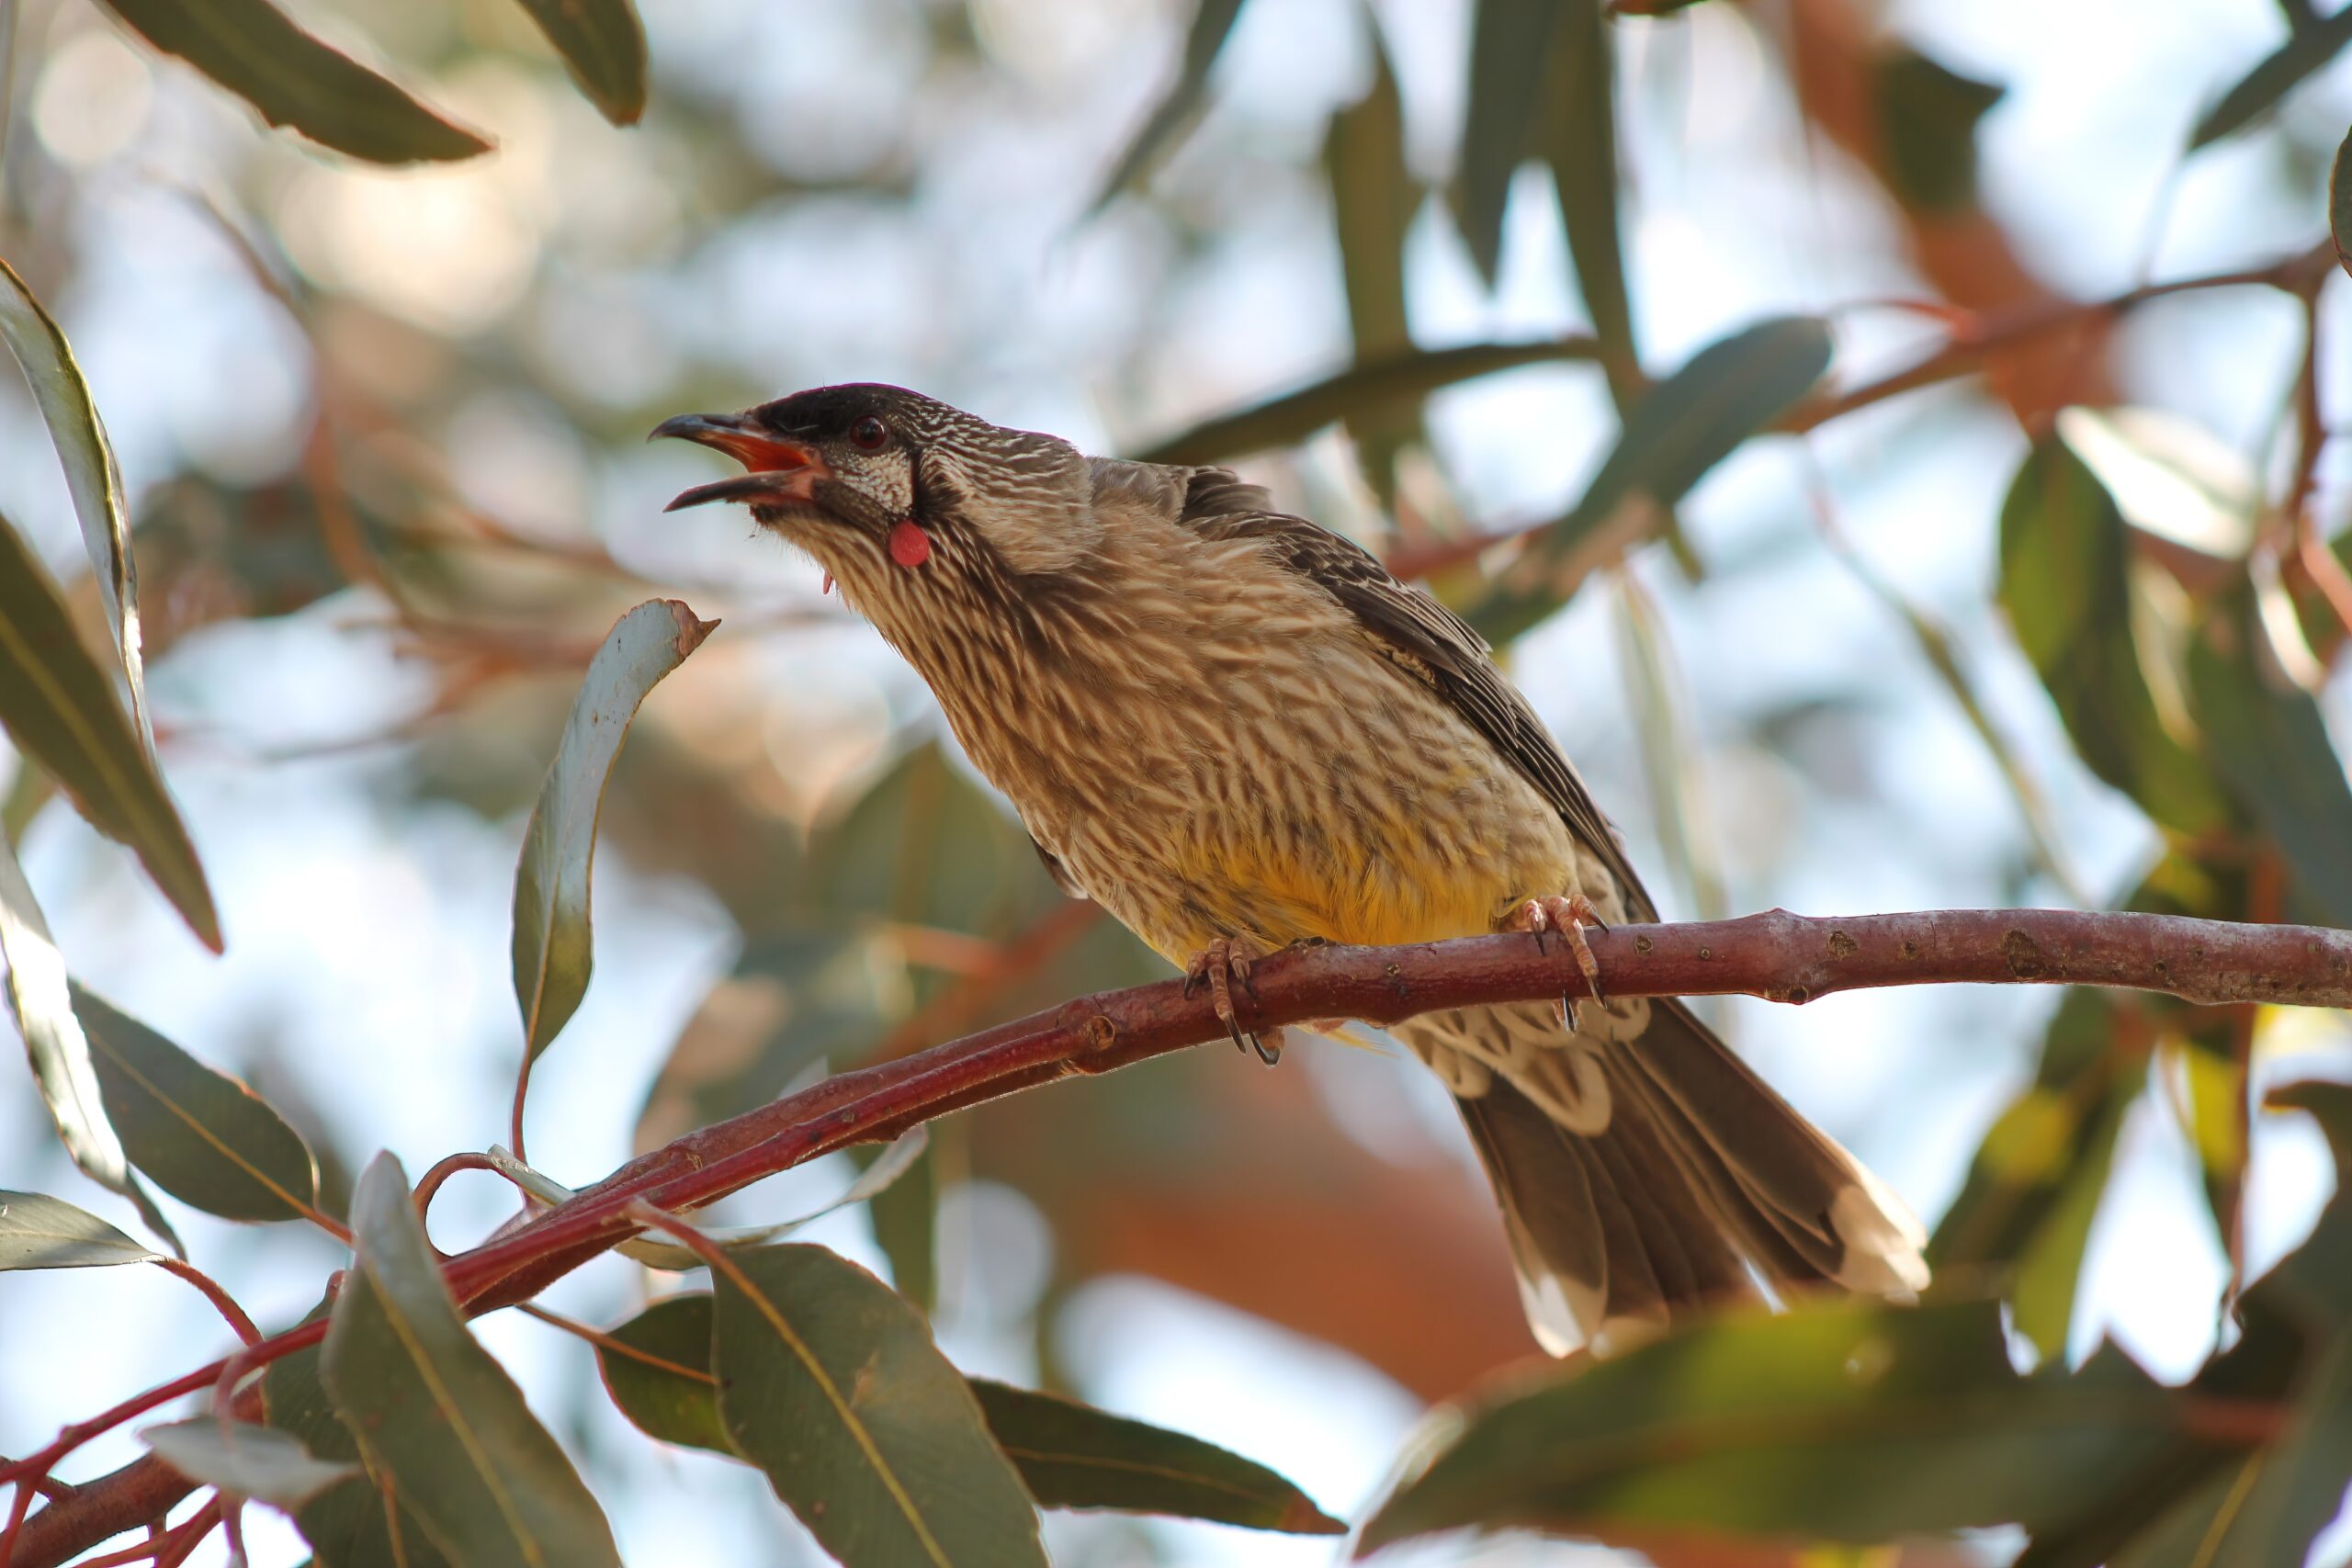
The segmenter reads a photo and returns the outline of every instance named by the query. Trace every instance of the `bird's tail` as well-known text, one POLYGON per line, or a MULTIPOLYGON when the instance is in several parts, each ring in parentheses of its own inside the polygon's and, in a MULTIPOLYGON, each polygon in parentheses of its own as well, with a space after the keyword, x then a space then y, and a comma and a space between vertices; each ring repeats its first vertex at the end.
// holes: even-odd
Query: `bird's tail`
POLYGON ((1500 1202, 1535 1336, 1555 1355, 1586 1346, 1603 1351, 1657 1333, 1674 1314, 1706 1303, 1832 1284, 1865 1293, 1907 1295, 1925 1287, 1924 1232, 1902 1202, 1850 1155, 1787 1104, 1679 1002, 1657 999, 1637 1039, 1591 1047, 1599 1076, 1572 1113, 1560 1114, 1497 1071, 1480 1094, 1457 1093, 1461 1109, 1500 1202))

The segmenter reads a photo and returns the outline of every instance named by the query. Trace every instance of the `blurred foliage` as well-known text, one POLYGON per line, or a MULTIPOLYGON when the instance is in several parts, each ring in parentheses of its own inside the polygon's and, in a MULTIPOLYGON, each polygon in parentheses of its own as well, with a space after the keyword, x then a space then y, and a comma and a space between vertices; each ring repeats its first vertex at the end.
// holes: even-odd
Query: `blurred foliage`
MULTIPOLYGON (((246 759, 255 768, 345 761, 393 809, 455 811, 518 843, 512 966, 523 1021, 482 1079, 529 1064, 590 995, 594 850, 626 864, 634 897, 704 899, 734 939, 639 1101, 610 1087, 647 1150, 831 1072, 902 1054, 1164 967, 1093 908, 1058 891, 1021 828, 814 585, 611 526, 664 477, 634 449, 655 418, 782 391, 831 317, 903 328, 898 357, 995 396, 1065 335, 1158 462, 1243 462, 1422 579, 1510 653, 1598 577, 1617 599, 1634 732, 1652 795, 1649 833, 1703 909, 1759 880, 1723 863, 1716 798, 1801 788, 1840 807, 1869 793, 1884 671, 1740 716, 1713 694, 1651 585, 1737 592, 1813 547, 1802 531, 1694 546, 1681 515, 1735 454, 1789 447, 1883 400, 1982 371, 1972 416, 2014 415, 1990 589, 1930 611, 1842 532, 1814 446, 1804 448, 1821 541, 1871 591, 1961 720, 2030 840, 1984 878, 2022 897, 2072 897, 2052 797, 2096 801, 2143 837, 2118 907, 2228 919, 2352 922, 2352 835, 2340 669, 2352 627, 2340 484, 2324 469, 2324 219, 2352 256, 2352 197, 2293 119, 2292 96, 2352 42, 2352 13, 2283 3, 2283 39, 2247 62, 2188 133, 2276 143, 2310 253, 2203 281, 2248 286, 2296 308, 2302 334, 2276 427, 2216 471, 2119 326, 2197 364, 2155 290, 2077 303, 2019 261, 1979 156, 2008 86, 1940 56, 1854 0, 1797 0, 1770 21, 1671 0, 1471 0, 1454 124, 1423 124, 1427 40, 1392 7, 1355 10, 1365 69, 1307 135, 1222 118, 1231 57, 1273 1, 1203 0, 1164 18, 1162 59, 1060 205, 1144 282, 1136 321, 1101 330, 1074 282, 1063 322, 1023 322, 993 267, 997 197, 1030 176, 1016 141, 959 141, 961 103, 1021 103, 1069 40, 1032 17, 950 0, 875 8, 908 85, 855 113, 799 79, 747 90, 624 0, 451 0, 300 24, 264 0, 0 7, 15 28, 13 122, 0 164, 1 327, 31 399, 10 408, 55 451, 85 563, 0 520, 0 719, 17 754, 0 816, 0 948, 40 1090, 74 1161, 177 1248, 141 1175, 172 1201, 243 1222, 300 1219, 348 1241, 349 1108, 268 1099, 68 979, 15 846, 45 818, 77 817, 125 848, 201 939, 220 945, 214 893, 166 781, 217 744, 239 696, 182 687, 151 720, 145 658, 162 676, 267 623, 380 646, 412 690, 345 734, 283 738, 246 759), (1903 298, 1806 300, 1690 341, 1676 290, 1690 286, 1635 243, 1629 128, 1678 91, 1672 61, 1701 28, 1737 39, 1815 139, 1851 156, 1814 169, 1875 215, 1866 234, 1903 298), (130 487, 60 325, 100 285, 137 288, 108 221, 115 186, 170 206, 189 247, 217 252, 215 402, 267 400, 229 349, 277 338, 294 407, 267 460, 146 435, 130 487), (1286 222, 1326 240, 1346 356, 1283 386, 1234 387, 1179 350, 1186 283, 1224 265, 1238 237, 1286 222), (1615 415, 1574 501, 1528 519, 1489 515, 1450 434, 1499 387, 1588 381, 1615 415), (1553 225, 1580 322, 1431 329, 1443 288, 1510 296, 1521 235, 1553 225), (866 247, 871 226, 944 204, 945 275, 899 272, 866 247), (151 94, 186 149, 141 164, 104 141, 107 92, 151 94), (2029 754, 2018 702, 1987 672, 2014 664, 2071 758, 2029 754), (1930 345, 1889 367, 1858 317, 1888 306, 1930 345), (813 276, 760 247, 823 231, 813 276), (710 623, 728 632, 655 694, 710 623)), ((2251 1008, 2193 1010, 2157 997, 2070 993, 1934 1235, 1932 1299, 1917 1309, 1811 1303, 1697 1325, 1600 1365, 1571 1362, 1468 1397, 1363 1528, 1369 1549, 1458 1527, 1532 1529, 1617 1541, 1665 1563, 2024 1525, 2030 1568, 2299 1562, 2352 1478, 2352 1208, 2259 1279, 2245 1278, 2244 1214, 2263 1063, 2279 1021, 2251 1008), (2168 1118, 2232 1271, 2223 1347, 2183 1387, 2160 1387, 2111 1344, 2074 1363, 2086 1265, 2135 1119, 2168 1118)), ((594 1338, 605 1390, 655 1438, 760 1468, 814 1538, 844 1562, 1037 1562, 1037 1506, 1148 1512, 1305 1534, 1338 1528, 1298 1486, 1253 1459, 1064 1398, 1057 1312, 1093 1280, 1139 1272, 1271 1319, 1373 1364, 1416 1396, 1454 1394, 1526 1348, 1498 1238, 1454 1175, 1341 1124, 1298 1074, 1180 1073, 1170 1063, 978 1111, 862 1190, 889 1282, 808 1245, 745 1247, 594 1338), (1054 1393, 956 1371, 931 1327, 968 1316, 996 1260, 969 1257, 975 1194, 1012 1190, 1046 1233, 1042 1299, 1014 1309, 1054 1393)), ((610 1533, 573 1461, 469 1334, 387 1156, 358 1184, 356 1257, 325 1345, 273 1363, 261 1382, 269 1430, 157 1438, 289 1510, 328 1567, 612 1561, 610 1533)), ((33 1193, 0 1192, 0 1271, 161 1261, 97 1214, 33 1193)), ((1880 467, 1931 473, 1938 426, 1871 423, 1880 467)), ((2323 1085, 2275 1096, 2324 1125, 2346 1171, 2352 1109, 2323 1085)), ((1779 622, 1851 612, 1776 586, 1779 622)))

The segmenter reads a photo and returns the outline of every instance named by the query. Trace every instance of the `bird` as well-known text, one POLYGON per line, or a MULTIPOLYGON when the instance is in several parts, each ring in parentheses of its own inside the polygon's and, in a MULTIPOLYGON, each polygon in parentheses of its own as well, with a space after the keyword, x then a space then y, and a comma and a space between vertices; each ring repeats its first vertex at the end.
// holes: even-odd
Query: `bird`
MULTIPOLYGON (((1238 1043, 1250 967, 1262 955, 1299 943, 1395 944, 1513 931, 1567 942, 1595 979, 1587 926, 1657 918, 1620 837, 1542 721, 1472 626, 1346 537, 1276 508, 1266 491, 1224 468, 1091 457, 1056 435, 1002 427, 919 392, 876 383, 806 389, 732 414, 680 414, 654 429, 735 457, 745 472, 684 491, 668 507, 747 502, 755 524, 801 549, 926 682, 970 762, 1010 800, 1062 890, 1094 901, 1212 993, 1238 1043)), ((1533 1337, 1553 1355, 1612 1353, 1723 1304, 1837 1290, 1907 1299, 1927 1286, 1923 1230, 1892 1190, 1769 1087, 1678 998, 1460 1007, 1417 1016, 1391 1032, 1451 1090, 1496 1194, 1533 1337)))

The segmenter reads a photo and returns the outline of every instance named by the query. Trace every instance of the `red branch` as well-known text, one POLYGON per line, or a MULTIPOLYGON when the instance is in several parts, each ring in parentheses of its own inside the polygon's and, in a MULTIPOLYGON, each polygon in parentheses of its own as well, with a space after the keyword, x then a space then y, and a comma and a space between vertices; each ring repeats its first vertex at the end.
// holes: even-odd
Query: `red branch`
MULTIPOLYGON (((1724 921, 1620 927, 1589 935, 1607 994, 1616 997, 1744 994, 1798 1004, 1847 989, 1924 984, 2082 984, 2161 992, 2200 1004, 2263 1003, 2352 1009, 2352 932, 2302 927, 2243 925, 2158 915, 1983 909, 1815 919, 1777 910, 1724 921)), ((910 1055, 838 1075, 805 1090, 684 1136, 446 1263, 446 1280, 470 1314, 517 1303, 637 1231, 642 1204, 682 1213, 847 1144, 883 1140, 953 1111, 1062 1077, 1100 1073, 1226 1036, 1207 999, 1173 980, 1089 997, 910 1055)), ((1385 948, 1307 947, 1273 954, 1254 968, 1243 1021, 1261 1028, 1339 1017, 1387 1025, 1431 1010, 1585 994, 1576 962, 1559 942, 1505 935, 1385 948)), ((192 1486, 153 1456, 80 1487, 26 1521, 11 1568, 50 1568, 110 1533, 160 1514, 192 1486)), ((43 1474, 74 1446, 120 1420, 213 1381, 220 1362, 76 1426, 49 1450, 0 1470, 0 1482, 43 1474)), ((324 1325, 313 1322, 241 1352, 253 1366, 317 1339, 324 1325)))

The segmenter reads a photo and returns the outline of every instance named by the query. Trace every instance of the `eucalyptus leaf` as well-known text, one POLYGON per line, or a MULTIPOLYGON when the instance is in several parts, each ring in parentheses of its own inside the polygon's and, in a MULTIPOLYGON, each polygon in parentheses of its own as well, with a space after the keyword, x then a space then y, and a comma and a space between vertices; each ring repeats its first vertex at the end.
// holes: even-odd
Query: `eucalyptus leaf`
POLYGON ((293 1511, 325 1489, 361 1473, 358 1463, 317 1459, 294 1436, 267 1427, 209 1416, 143 1428, 140 1435, 156 1453, 189 1479, 293 1511))
POLYGON ((1555 30, 1564 18, 1558 0, 1477 0, 1472 28, 1460 162, 1451 198, 1474 264, 1490 289, 1498 275, 1503 222, 1513 175, 1532 151, 1534 125, 1555 30))
POLYGON ((2246 127, 2299 85, 2328 63, 2352 38, 2352 6, 2346 6, 2305 27, 2292 28, 2285 40, 2233 83, 2201 116, 2191 131, 2188 151, 2193 152, 2246 127))
POLYGON ((379 1155, 361 1176, 353 1201, 355 1262, 334 1303, 320 1367, 335 1412, 358 1440, 371 1474, 389 1475, 433 1540, 458 1568, 563 1564, 568 1568, 618 1567, 619 1558, 605 1518, 559 1445, 530 1412, 513 1379, 473 1340, 447 1288, 395 1156, 379 1155))
MULTIPOLYGON (((0 334, 20 364, 59 455, 130 698, 130 720, 152 795, 142 794, 130 818, 101 810, 92 823, 132 848, 156 884, 207 947, 220 951, 218 916, 201 867, 156 774, 145 696, 136 572, 120 480, 113 454, 87 386, 62 330, 10 265, 0 263, 0 334)), ((63 658, 54 624, 41 627, 38 581, 17 581, 7 592, 9 613, 31 615, 32 651, 16 657, 48 664, 63 658)), ((109 716, 96 711, 88 694, 68 686, 62 695, 88 726, 102 727, 109 716)), ((112 806, 118 792, 145 790, 138 780, 118 780, 114 789, 96 797, 112 806)), ((107 737, 97 733, 85 745, 102 748, 107 737)), ((21 541, 10 539, 11 553, 23 552, 21 541)), ((17 702, 12 701, 8 716, 13 729, 17 702)))
POLYGON ((146 1262, 159 1256, 113 1226, 74 1206, 46 1195, 0 1190, 0 1271, 113 1266, 146 1262))
POLYGON ((1195 1438, 1113 1415, 1077 1401, 975 1378, 971 1383, 990 1432, 1014 1464, 1037 1505, 1050 1508, 1117 1510, 1203 1519, 1262 1530, 1319 1535, 1344 1534, 1346 1526, 1324 1514, 1305 1493, 1272 1470, 1195 1438))
POLYGON ((2010 487, 2001 513, 2000 599, 2024 651, 2043 682, 2086 765, 2161 823, 2186 834, 2211 831, 2230 820, 2229 806, 2196 750, 2188 714, 2159 705, 2151 671, 2162 671, 2161 653, 2136 611, 2123 514, 2098 476, 2054 434, 2038 440, 2010 487))
POLYGON ((647 47, 642 25, 630 0, 518 0, 562 58, 579 86, 614 125, 633 125, 641 116, 647 98, 647 47))
POLYGON ((1473 625, 1499 647, 1555 611, 1574 584, 1562 580, 1586 540, 1617 525, 1628 507, 1660 519, 1713 468, 1748 437, 1764 430, 1808 392, 1827 369, 1832 345, 1825 324, 1810 317, 1784 317, 1756 323, 1699 351, 1681 368, 1651 389, 1631 410, 1616 444, 1570 513, 1530 536, 1527 547, 1467 615, 1473 625))
POLYGON ((272 1221, 315 1216, 317 1168, 309 1147, 282 1116, 244 1084, 199 1062, 164 1037, 76 985, 73 991, 74 1008, 85 1030, 104 1104, 132 1163, 175 1198, 219 1217, 246 1221, 272 1221))
POLYGON ((1604 355, 1593 339, 1573 336, 1534 343, 1475 344, 1445 349, 1401 353, 1360 364, 1272 400, 1210 420, 1146 449, 1137 460, 1168 464, 1204 464, 1301 441, 1329 424, 1410 405, 1444 387, 1497 373, 1546 363, 1599 361, 1604 355))
MULTIPOLYGON (((320 1568, 447 1568, 448 1562, 390 1479, 355 1473, 310 1495, 292 1509, 295 1522, 320 1568)), ((269 1429, 288 1435, 320 1461, 360 1468, 360 1446, 334 1409, 320 1375, 321 1349, 312 1346, 269 1364, 260 1384, 269 1429)))
MULTIPOLYGON (((1401 98, 1386 51, 1375 27, 1369 28, 1375 76, 1364 98, 1332 116, 1322 154, 1331 195, 1354 359, 1361 364, 1410 351, 1406 304, 1405 246, 1423 196, 1406 162, 1401 98)), ((1396 455, 1420 434, 1417 411, 1391 409, 1369 411, 1347 420, 1366 475, 1384 501, 1394 492, 1396 455)))
POLYGON ((620 617, 590 664, 529 823, 516 875, 513 925, 513 976, 526 1036, 526 1069, 546 1049, 576 1010, 586 989, 593 965, 590 890, 597 818, 609 773, 638 707, 655 683, 680 665, 718 623, 702 621, 681 601, 655 600, 639 604, 620 617))
POLYGON ((2352 178, 2347 178, 2347 154, 2352 154, 2352 131, 2339 145, 2331 166, 2328 192, 2328 212, 2331 239, 2340 265, 2352 274, 2352 178))
POLYGON ((1667 1529, 1870 1543, 1914 1533, 2018 1524, 2033 1529, 2081 1506, 2086 1493, 2133 1470, 2161 1450, 2175 1421, 2172 1395, 2111 1352, 2074 1373, 2018 1374, 2011 1367, 1996 1307, 1983 1302, 1894 1309, 1877 1303, 1806 1303, 1781 1316, 1750 1312, 1709 1322, 1607 1360, 1551 1373, 1474 1406, 1427 1468, 1400 1485, 1363 1529, 1361 1551, 1439 1529, 1513 1525, 1608 1539, 1616 1531, 1667 1529))
POLYGON ((786 1245, 731 1255, 732 1268, 714 1269, 717 1296, 713 1359, 721 1416, 732 1446, 764 1472, 775 1489, 824 1548, 848 1567, 1045 1568, 1036 1515, 1011 1463, 989 1437, 970 1387, 934 1346, 921 1314, 880 1280, 820 1247, 786 1245))
POLYGON ((102 0, 121 20, 160 51, 184 59, 212 81, 249 103, 271 126, 288 126, 319 144, 368 162, 388 164, 466 159, 489 150, 489 142, 444 118, 390 81, 309 34, 266 0, 102 0))
POLYGON ((1559 0, 1559 20, 1553 29, 1543 148, 1552 172, 1577 284, 1596 335, 1608 354, 1602 364, 1621 415, 1637 401, 1644 387, 1633 329, 1631 299, 1623 258, 1614 58, 1610 29, 1600 0, 1559 0))
POLYGON ((107 1117, 85 1028, 74 1010, 72 987, 63 961, 12 848, 0 837, 0 957, 6 960, 6 990, 40 1090, 69 1156, 91 1179, 132 1201, 145 1224, 180 1252, 178 1238, 132 1173, 124 1147, 107 1117))
POLYGON ((1153 169, 1200 112, 1206 94, 1209 74, 1238 17, 1244 0, 1197 0, 1177 76, 1119 156, 1091 205, 1089 214, 1100 212, 1111 200, 1153 169))
MULTIPOLYGON (((968 1383, 988 1427, 1038 1506, 1056 1508, 1108 1509, 1198 1518, 1254 1529, 1308 1534, 1343 1534, 1344 1526, 1322 1513, 1305 1494, 1275 1472, 1197 1438, 1107 1413, 1071 1400, 974 1378, 968 1383)), ((612 1331, 597 1352, 605 1384, 616 1405, 634 1425, 658 1439, 741 1458, 718 1415, 718 1383, 709 1371, 714 1298, 698 1292, 668 1297, 612 1331)))

